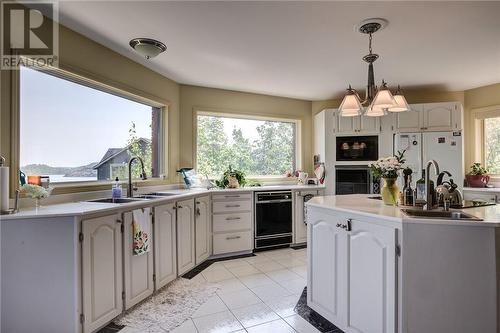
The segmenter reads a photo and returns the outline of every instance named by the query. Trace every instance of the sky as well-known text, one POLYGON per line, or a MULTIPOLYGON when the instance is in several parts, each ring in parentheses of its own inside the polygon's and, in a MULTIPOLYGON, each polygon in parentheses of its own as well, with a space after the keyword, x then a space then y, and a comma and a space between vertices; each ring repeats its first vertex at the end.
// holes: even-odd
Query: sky
POLYGON ((20 128, 20 141, 21 166, 34 163, 60 167, 80 166, 100 161, 108 148, 121 148, 126 146, 130 124, 134 120, 138 137, 151 138, 151 121, 152 107, 84 86, 43 73, 22 67, 21 71, 20 106, 21 111, 20 128))

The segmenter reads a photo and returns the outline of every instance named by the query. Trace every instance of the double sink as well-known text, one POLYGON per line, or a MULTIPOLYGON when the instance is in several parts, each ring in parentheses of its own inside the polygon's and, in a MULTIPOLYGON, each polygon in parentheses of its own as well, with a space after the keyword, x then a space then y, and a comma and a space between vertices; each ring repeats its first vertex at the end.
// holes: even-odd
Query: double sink
POLYGON ((103 198, 99 199, 87 200, 87 202, 110 203, 114 203, 119 204, 135 202, 156 199, 158 199, 162 197, 166 197, 176 195, 179 193, 163 192, 154 192, 152 193, 145 194, 141 195, 138 195, 133 197, 113 198, 103 198))
POLYGON ((414 209, 401 209, 402 212, 409 217, 413 218, 436 219, 454 220, 475 221, 483 221, 479 218, 461 211, 424 210, 414 209))

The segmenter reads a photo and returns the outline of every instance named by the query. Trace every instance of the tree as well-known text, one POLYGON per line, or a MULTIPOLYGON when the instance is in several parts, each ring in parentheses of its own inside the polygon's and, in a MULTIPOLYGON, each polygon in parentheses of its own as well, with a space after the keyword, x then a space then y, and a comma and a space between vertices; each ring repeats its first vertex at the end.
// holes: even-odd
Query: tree
MULTIPOLYGON (((127 144, 129 147, 129 154, 132 156, 138 156, 143 160, 144 164, 144 168, 148 177, 151 177, 152 173, 152 153, 151 142, 144 143, 144 140, 141 141, 137 136, 135 123, 131 121, 131 126, 129 129, 129 136, 127 144)), ((140 178, 142 171, 140 163, 134 163, 132 166, 132 178, 140 178)), ((128 173, 126 177, 128 179, 128 173)))
POLYGON ((494 174, 500 174, 500 117, 495 118, 489 118, 485 120, 485 143, 484 147, 485 153, 485 165, 488 169, 489 173, 494 174))
POLYGON ((256 168, 257 174, 266 175, 284 174, 288 170, 293 170, 294 150, 294 125, 291 123, 265 121, 263 125, 257 126, 257 130, 259 137, 255 144, 255 158, 257 162, 256 168))
POLYGON ((253 152, 253 148, 251 143, 249 139, 243 137, 242 129, 234 127, 232 133, 232 143, 230 149, 230 160, 229 164, 235 169, 245 172, 247 174, 252 174, 255 168, 256 163, 252 156, 253 152))
POLYGON ((198 118, 197 152, 197 172, 200 174, 210 176, 217 176, 222 174, 229 164, 230 151, 230 147, 228 147, 228 139, 224 131, 224 125, 223 120, 219 117, 203 116, 198 118))

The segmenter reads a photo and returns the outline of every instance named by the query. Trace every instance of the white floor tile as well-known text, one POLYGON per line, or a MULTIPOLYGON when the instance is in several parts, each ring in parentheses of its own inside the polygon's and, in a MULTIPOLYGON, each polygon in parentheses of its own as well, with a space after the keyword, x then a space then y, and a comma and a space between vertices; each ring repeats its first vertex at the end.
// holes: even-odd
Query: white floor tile
POLYGON ((206 269, 201 273, 205 279, 209 282, 216 282, 220 281, 234 278, 234 276, 230 271, 223 267, 218 267, 211 270, 206 269))
POLYGON ((247 276, 250 275, 259 273, 261 272, 249 264, 245 262, 245 264, 248 266, 237 266, 239 267, 228 268, 229 271, 237 277, 247 276))
POLYGON ((246 330, 250 333, 296 333, 294 329, 291 328, 285 321, 280 319, 281 320, 278 320, 263 324, 248 328, 246 330))
POLYGON ((231 268, 245 266, 249 266, 249 263, 245 260, 242 258, 238 259, 223 261, 221 262, 223 266, 229 269, 231 268))
POLYGON ((307 283, 306 279, 305 279, 301 277, 300 278, 283 281, 279 282, 280 285, 289 291, 294 294, 298 294, 302 293, 307 283))
POLYGON ((265 273, 267 272, 284 269, 285 267, 282 265, 272 260, 269 261, 254 263, 253 266, 260 271, 265 273))
POLYGON ((220 312, 227 311, 228 309, 224 302, 220 299, 218 295, 215 295, 207 300, 204 304, 199 307, 197 311, 192 315, 192 318, 200 317, 220 312))
POLYGON ((232 312, 243 326, 246 328, 279 319, 279 317, 273 310, 263 303, 258 303, 260 304, 256 304, 232 310, 232 312))
POLYGON ((173 333, 198 333, 198 331, 195 326, 192 320, 190 319, 188 319, 182 324, 170 332, 173 333))
POLYGON ((298 302, 300 295, 292 295, 284 297, 278 297, 265 300, 265 303, 274 311, 281 317, 283 318, 297 314, 294 309, 298 302))
POLYGON ((277 262, 285 267, 294 267, 301 266, 305 265, 305 261, 302 260, 297 258, 289 257, 285 257, 287 258, 281 258, 273 259, 277 262))
POLYGON ((251 288, 252 288, 268 284, 271 284, 276 283, 273 280, 266 275, 262 273, 258 273, 260 274, 255 274, 242 277, 238 278, 246 287, 251 288))
POLYGON ((290 270, 304 278, 307 278, 307 265, 302 265, 304 266, 299 266, 290 268, 290 270))
MULTIPOLYGON (((124 327, 124 328, 116 332, 119 333, 143 333, 143 331, 139 330, 129 327, 124 327)), ((191 333, 191 332, 195 333, 197 332, 195 328, 195 331, 189 331, 181 332, 183 331, 177 332, 174 333, 191 333)))
POLYGON ((299 333, 316 333, 321 332, 318 330, 312 325, 299 315, 293 315, 295 316, 291 316, 284 319, 289 325, 299 333))
POLYGON ((247 289, 247 286, 240 281, 240 280, 236 278, 232 278, 232 279, 223 280, 218 282, 217 283, 220 292, 230 292, 247 289))
POLYGON ((263 301, 278 297, 282 297, 289 296, 293 294, 275 282, 274 284, 268 284, 261 286, 253 288, 250 289, 263 301))
POLYGON ((237 308, 255 304, 259 303, 262 301, 249 289, 244 290, 226 293, 221 293, 217 292, 224 303, 231 309, 235 309, 237 308))
POLYGON ((243 328, 230 311, 222 312, 206 316, 192 319, 199 333, 226 333, 233 332, 239 330, 243 328))
POLYGON ((263 262, 270 261, 271 259, 267 257, 262 255, 263 256, 255 256, 244 258, 244 260, 250 264, 254 264, 263 262))
POLYGON ((279 283, 280 282, 286 281, 294 279, 300 278, 300 276, 292 271, 287 269, 282 269, 284 270, 279 270, 268 272, 266 272, 266 276, 267 275, 272 279, 279 283))

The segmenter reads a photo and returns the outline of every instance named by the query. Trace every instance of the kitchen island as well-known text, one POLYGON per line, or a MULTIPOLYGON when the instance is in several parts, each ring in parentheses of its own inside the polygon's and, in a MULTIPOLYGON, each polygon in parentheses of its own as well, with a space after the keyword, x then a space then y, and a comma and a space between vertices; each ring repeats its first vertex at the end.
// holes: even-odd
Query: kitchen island
POLYGON ((499 332, 498 283, 500 279, 498 260, 500 252, 499 240, 500 210, 499 205, 464 209, 466 213, 481 219, 482 221, 420 218, 407 217, 398 207, 386 206, 382 201, 370 199, 367 195, 315 197, 307 203, 308 219, 308 305, 345 332, 382 333, 388 332, 421 333, 475 332, 488 333, 499 332))

